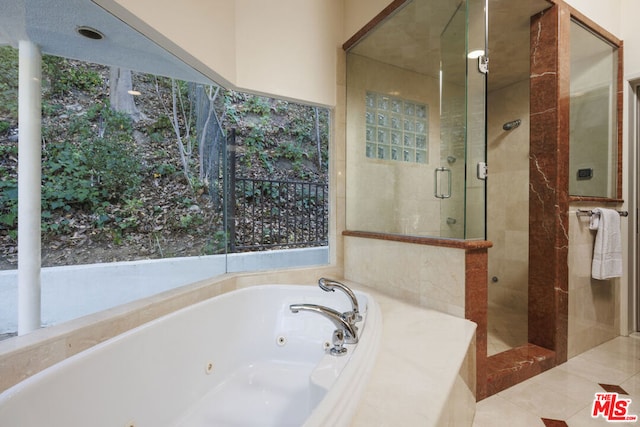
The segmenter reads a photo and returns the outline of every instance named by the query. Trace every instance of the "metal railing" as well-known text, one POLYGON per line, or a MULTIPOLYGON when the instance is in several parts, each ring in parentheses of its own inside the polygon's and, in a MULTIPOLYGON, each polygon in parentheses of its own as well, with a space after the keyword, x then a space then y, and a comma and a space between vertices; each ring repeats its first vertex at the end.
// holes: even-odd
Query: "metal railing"
POLYGON ((227 147, 225 151, 225 196, 226 202, 225 221, 228 232, 229 252, 286 248, 321 246, 328 244, 328 188, 327 183, 236 177, 235 152, 235 129, 227 137, 227 147))
POLYGON ((256 250, 279 247, 284 248, 326 245, 328 228, 327 219, 327 186, 323 183, 261 179, 235 178, 235 200, 231 201, 235 209, 235 220, 229 224, 234 229, 230 231, 231 251, 256 250))

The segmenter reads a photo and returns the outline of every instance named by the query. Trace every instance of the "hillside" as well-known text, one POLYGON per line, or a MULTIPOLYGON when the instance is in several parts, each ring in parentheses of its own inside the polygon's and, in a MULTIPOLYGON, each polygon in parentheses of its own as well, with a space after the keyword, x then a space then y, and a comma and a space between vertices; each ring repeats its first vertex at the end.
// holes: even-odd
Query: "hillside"
MULTIPOLYGON (((185 111, 177 115, 185 150, 186 161, 181 160, 176 134, 171 122, 172 112, 171 80, 133 73, 133 87, 142 94, 134 99, 142 119, 135 121, 109 108, 109 68, 50 57, 45 59, 43 69, 43 202, 42 265, 50 266, 211 254, 225 252, 225 233, 222 226, 222 202, 216 195, 219 184, 215 178, 201 179, 199 172, 198 136, 194 108, 194 86, 181 82, 176 86, 185 111)), ((316 140, 316 108, 288 102, 229 91, 220 89, 214 107, 225 132, 236 129, 237 176, 326 182, 328 125, 328 111, 319 109, 318 120, 321 138, 320 160, 316 140)), ((16 215, 17 197, 17 122, 16 105, 17 69, 11 68, 12 52, 3 47, 0 51, 0 102, 0 220, 0 269, 14 269, 17 265, 16 215)))

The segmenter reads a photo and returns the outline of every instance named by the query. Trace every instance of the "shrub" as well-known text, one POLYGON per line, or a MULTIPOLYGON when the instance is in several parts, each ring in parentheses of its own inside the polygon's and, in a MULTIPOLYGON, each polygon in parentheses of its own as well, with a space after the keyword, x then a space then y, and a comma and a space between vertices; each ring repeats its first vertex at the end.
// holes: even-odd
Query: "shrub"
POLYGON ((0 115, 4 115, 10 117, 17 117, 18 105, 18 51, 11 47, 5 46, 0 48, 0 115))
POLYGON ((49 143, 44 153, 43 168, 43 211, 63 210, 68 211, 74 206, 84 207, 93 209, 106 203, 123 200, 136 192, 140 184, 140 163, 136 153, 136 148, 131 135, 131 126, 127 117, 104 106, 72 120, 69 127, 69 140, 49 143), (102 137, 95 133, 91 119, 98 120, 103 128, 102 137))
POLYGON ((103 80, 99 73, 82 65, 79 66, 72 62, 60 57, 44 55, 42 60, 44 77, 48 78, 49 84, 49 91, 52 96, 64 94, 74 89, 80 91, 93 94, 97 93, 98 89, 103 88, 103 80))
POLYGON ((15 229, 17 225, 17 208, 18 192, 17 181, 14 179, 2 179, 0 182, 0 229, 4 228, 9 230, 13 230, 14 237, 15 239, 15 229))

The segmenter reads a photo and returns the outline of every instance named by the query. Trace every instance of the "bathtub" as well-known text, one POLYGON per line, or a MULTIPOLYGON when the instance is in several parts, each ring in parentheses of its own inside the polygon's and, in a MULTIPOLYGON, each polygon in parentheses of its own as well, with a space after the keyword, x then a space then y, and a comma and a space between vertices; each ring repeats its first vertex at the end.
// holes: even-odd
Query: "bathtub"
POLYGON ((317 287, 296 285, 264 285, 241 289, 204 301, 145 324, 75 355, 29 378, 0 394, 0 425, 4 427, 57 426, 127 427, 190 426, 349 426, 374 363, 382 329, 380 308, 368 294, 356 292, 363 318, 359 324, 359 343, 346 345, 347 355, 336 357, 327 352, 335 326, 328 320, 314 313, 290 313, 289 304, 308 303, 324 305, 342 312, 351 309, 345 294, 324 292, 317 287))

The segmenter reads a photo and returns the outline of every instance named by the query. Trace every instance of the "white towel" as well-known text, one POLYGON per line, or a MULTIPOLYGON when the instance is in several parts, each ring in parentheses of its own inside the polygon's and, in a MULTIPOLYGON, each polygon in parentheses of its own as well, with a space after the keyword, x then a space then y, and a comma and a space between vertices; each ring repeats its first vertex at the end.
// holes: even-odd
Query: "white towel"
POLYGON ((605 209, 597 208, 592 210, 590 225, 590 230, 597 230, 594 248, 592 266, 592 278, 600 280, 613 278, 622 276, 622 249, 620 227, 620 216, 617 211, 610 209, 605 209))

